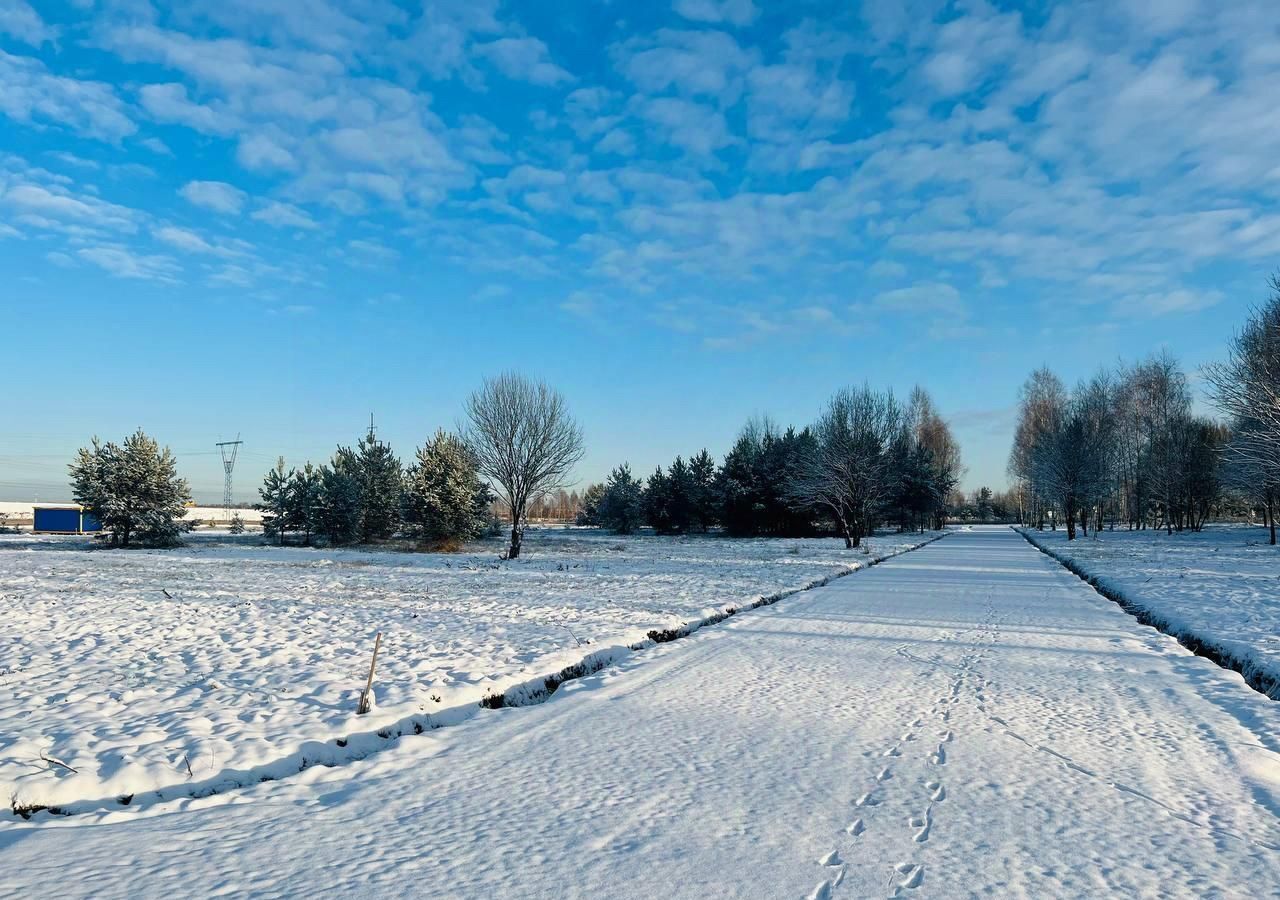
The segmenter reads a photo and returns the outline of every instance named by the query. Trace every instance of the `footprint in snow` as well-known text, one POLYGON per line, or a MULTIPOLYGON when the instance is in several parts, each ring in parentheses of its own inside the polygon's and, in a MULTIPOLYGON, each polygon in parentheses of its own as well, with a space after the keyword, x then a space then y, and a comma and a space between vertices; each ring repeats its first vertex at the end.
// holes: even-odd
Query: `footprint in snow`
POLYGON ((943 743, 950 742, 953 738, 953 732, 948 729, 940 735, 941 740, 943 743))
POLYGON ((827 900, 831 897, 832 887, 831 881, 823 881, 807 896, 806 900, 827 900))
POLYGON ((882 757, 899 757, 901 754, 898 746, 895 745, 882 753, 882 757))
POLYGON ((946 761, 946 754, 944 744, 939 743, 936 752, 930 756, 930 762, 936 765, 945 765, 946 761))
POLYGON ((818 864, 822 866, 838 866, 842 864, 838 851, 839 850, 833 850, 818 860, 818 864))
POLYGON ((902 880, 898 881, 897 886, 906 889, 914 889, 920 886, 923 881, 923 866, 907 862, 896 864, 895 868, 898 873, 903 876, 902 880))
POLYGON ((927 808, 923 815, 919 816, 914 816, 909 818, 909 826, 918 830, 913 836, 913 841, 917 843, 924 843, 928 841, 932 825, 931 811, 927 808))
POLYGON ((939 781, 929 781, 924 785, 930 792, 930 800, 934 802, 939 802, 945 799, 946 795, 944 786, 939 781))
POLYGON ((856 837, 862 834, 865 830, 865 824, 861 818, 857 818, 846 827, 845 831, 850 835, 856 837))
POLYGON ((885 767, 876 776, 876 781, 881 782, 885 781, 893 777, 891 769, 885 767))
POLYGON ((879 802, 870 791, 859 796, 854 802, 855 807, 861 808, 875 806, 879 804, 879 802))

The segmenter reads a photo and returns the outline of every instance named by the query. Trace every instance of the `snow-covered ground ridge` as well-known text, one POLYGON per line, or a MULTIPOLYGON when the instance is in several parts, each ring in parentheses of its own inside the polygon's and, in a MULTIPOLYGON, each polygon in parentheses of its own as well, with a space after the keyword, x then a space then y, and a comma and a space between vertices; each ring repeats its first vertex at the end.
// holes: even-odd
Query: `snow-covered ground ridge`
POLYGON ((1015 528, 1031 543, 1141 621, 1173 637, 1190 650, 1242 675, 1251 688, 1280 701, 1280 552, 1266 543, 1266 531, 1255 526, 1209 526, 1203 531, 1168 534, 1160 530, 1102 532, 1068 542, 1064 530, 1042 532, 1032 528, 1015 528))
POLYGON ((179 551, 91 551, 85 538, 9 536, 0 540, 0 613, 15 625, 0 641, 0 789, 16 811, 134 808, 168 797, 207 796, 265 779, 280 779, 317 764, 332 766, 370 755, 397 737, 467 720, 483 706, 535 703, 568 678, 592 672, 669 636, 688 634, 742 609, 763 605, 928 542, 938 535, 880 535, 862 553, 846 551, 840 541, 630 537, 558 528, 535 533, 526 559, 497 562, 496 545, 480 544, 459 555, 269 547, 248 537, 197 536, 179 551), (375 685, 378 705, 366 716, 354 715, 354 696, 362 686, 374 631, 385 632, 375 685))

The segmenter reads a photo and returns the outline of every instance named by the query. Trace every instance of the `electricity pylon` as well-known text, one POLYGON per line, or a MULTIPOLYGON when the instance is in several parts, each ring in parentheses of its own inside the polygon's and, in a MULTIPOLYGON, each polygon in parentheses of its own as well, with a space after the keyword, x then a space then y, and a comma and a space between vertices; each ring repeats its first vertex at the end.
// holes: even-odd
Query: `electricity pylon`
POLYGON ((223 502, 225 519, 230 522, 232 503, 232 474, 239 447, 243 442, 237 433, 237 439, 233 441, 219 442, 215 444, 219 449, 224 468, 224 493, 223 502))

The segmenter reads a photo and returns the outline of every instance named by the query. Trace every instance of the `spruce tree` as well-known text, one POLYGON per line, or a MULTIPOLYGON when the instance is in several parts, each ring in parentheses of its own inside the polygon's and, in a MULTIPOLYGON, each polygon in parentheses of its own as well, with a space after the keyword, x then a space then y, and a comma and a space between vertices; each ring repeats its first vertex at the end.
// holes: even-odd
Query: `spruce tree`
POLYGON ((393 536, 399 528, 403 488, 401 463, 387 444, 367 436, 359 440, 355 461, 360 491, 360 541, 365 542, 384 540, 393 536))
POLYGON ((633 477, 628 464, 624 463, 611 473, 606 483, 604 493, 599 506, 600 524, 620 534, 631 534, 640 523, 643 515, 643 503, 642 486, 639 480, 633 477))
POLYGON ((441 430, 417 452, 415 465, 410 468, 405 478, 404 519, 410 533, 420 541, 437 542, 474 540, 485 532, 488 521, 488 508, 492 498, 487 488, 479 479, 477 462, 466 444, 456 436, 441 430))
POLYGON ((119 445, 109 442, 103 445, 95 436, 90 447, 79 450, 70 470, 74 498, 101 522, 104 530, 111 534, 113 544, 126 547, 135 542, 151 546, 174 546, 180 543, 179 535, 192 526, 181 521, 191 497, 187 482, 177 475, 176 461, 168 447, 163 449, 140 429, 119 445))
POLYGON ((293 470, 286 471, 284 458, 279 456, 276 466, 269 470, 259 491, 262 501, 255 506, 265 513, 263 520, 263 529, 266 536, 277 539, 279 545, 283 546, 286 532, 294 527, 293 477, 297 473, 293 470))

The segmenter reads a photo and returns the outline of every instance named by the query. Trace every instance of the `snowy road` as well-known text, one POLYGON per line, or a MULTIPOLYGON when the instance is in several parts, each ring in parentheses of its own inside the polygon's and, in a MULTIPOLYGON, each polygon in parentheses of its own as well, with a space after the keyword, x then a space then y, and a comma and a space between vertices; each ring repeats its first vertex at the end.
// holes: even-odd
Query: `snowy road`
POLYGON ((1007 529, 969 531, 632 659, 620 668, 569 685, 542 707, 487 712, 460 726, 413 738, 361 763, 320 770, 224 796, 59 820, 44 816, 0 824, 0 896, 56 891, 59 896, 334 895, 505 897, 773 897, 1121 896, 1280 897, 1280 706, 1247 689, 1242 680, 1133 620, 1007 529))

